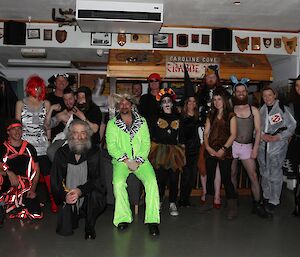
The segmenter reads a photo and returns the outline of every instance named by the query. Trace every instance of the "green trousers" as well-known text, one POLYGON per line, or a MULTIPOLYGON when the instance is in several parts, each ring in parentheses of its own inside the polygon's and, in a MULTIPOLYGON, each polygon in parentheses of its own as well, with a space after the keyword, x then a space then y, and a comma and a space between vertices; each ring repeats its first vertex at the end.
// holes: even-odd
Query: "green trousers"
MULTIPOLYGON (((115 200, 115 207, 113 224, 116 226, 120 223, 124 222, 131 223, 133 219, 128 197, 126 180, 130 173, 130 172, 127 166, 124 162, 114 162, 113 165, 113 185, 115 200)), ((159 204, 159 196, 158 187, 154 170, 150 163, 147 161, 138 167, 134 174, 143 184, 145 189, 146 197, 145 201, 146 203, 145 219, 144 223, 160 223, 159 204)))

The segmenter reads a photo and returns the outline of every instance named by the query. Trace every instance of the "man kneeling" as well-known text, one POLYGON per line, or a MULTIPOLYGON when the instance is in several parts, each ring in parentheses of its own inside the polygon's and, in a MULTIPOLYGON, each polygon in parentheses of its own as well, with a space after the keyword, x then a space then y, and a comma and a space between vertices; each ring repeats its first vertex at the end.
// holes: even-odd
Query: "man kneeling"
POLYGON ((95 225, 98 215, 102 213, 106 204, 103 170, 101 167, 100 154, 99 148, 92 146, 91 140, 92 131, 87 122, 80 120, 74 120, 70 125, 67 136, 68 144, 60 148, 55 155, 52 168, 51 177, 52 192, 56 202, 59 206, 58 218, 56 232, 61 235, 71 235, 74 229, 78 227, 78 222, 79 218, 84 217, 85 221, 85 239, 95 239, 96 235, 95 230, 95 225))

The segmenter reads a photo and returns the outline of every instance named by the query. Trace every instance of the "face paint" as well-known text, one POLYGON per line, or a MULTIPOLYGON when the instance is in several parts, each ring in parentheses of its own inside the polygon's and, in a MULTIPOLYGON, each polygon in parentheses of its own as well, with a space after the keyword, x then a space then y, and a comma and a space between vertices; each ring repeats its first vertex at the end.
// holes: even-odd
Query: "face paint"
POLYGON ((172 107, 173 107, 173 103, 170 97, 164 97, 161 101, 161 107, 162 107, 164 112, 167 113, 171 113, 172 107))

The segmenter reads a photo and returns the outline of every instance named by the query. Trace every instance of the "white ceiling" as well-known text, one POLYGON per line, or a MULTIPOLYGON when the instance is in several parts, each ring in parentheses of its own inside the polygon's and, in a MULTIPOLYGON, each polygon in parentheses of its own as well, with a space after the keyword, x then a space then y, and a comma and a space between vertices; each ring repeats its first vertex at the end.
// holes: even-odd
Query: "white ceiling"
MULTIPOLYGON (((128 0, 124 1, 120 0, 105 0, 109 1, 135 2, 148 3, 164 3, 164 25, 179 26, 214 27, 223 27, 239 29, 250 29, 280 31, 287 31, 300 32, 300 0, 241 0, 241 5, 237 6, 233 4, 234 0, 136 0, 128 0)), ((70 8, 75 9, 76 0, 0 0, 0 20, 26 20, 30 17, 32 22, 38 21, 41 22, 47 22, 52 21, 51 13, 53 8, 66 10, 70 8)), ((56 49, 52 48, 48 53, 47 59, 62 59, 82 60, 88 57, 90 61, 93 61, 89 56, 97 57, 94 52, 96 50, 87 49, 79 51, 75 49, 56 49)), ((20 58, 20 48, 12 48, 0 47, 0 63, 4 63, 2 60, 12 58, 20 58)), ((107 56, 104 56, 102 61, 106 61, 107 56)))
MULTIPOLYGON (((127 2, 164 3, 164 25, 176 25, 208 27, 222 27, 246 29, 272 30, 289 31, 300 31, 300 0, 241 0, 241 5, 237 6, 233 4, 234 0, 134 0, 119 0, 119 2, 127 2)), ((0 19, 8 19, 27 20, 30 16, 32 21, 51 21, 51 12, 52 8, 62 8, 63 10, 71 8, 75 10, 75 0, 0 0, 1 7, 0 10, 0 19)), ((118 0, 105 0, 107 1, 118 2, 118 0)))

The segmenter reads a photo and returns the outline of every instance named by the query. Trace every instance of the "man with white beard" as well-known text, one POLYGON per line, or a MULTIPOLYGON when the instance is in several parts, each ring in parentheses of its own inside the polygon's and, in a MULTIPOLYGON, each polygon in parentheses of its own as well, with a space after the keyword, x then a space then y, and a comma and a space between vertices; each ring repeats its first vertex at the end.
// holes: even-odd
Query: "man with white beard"
POLYGON ((93 133, 87 122, 80 120, 74 120, 69 127, 67 139, 68 139, 68 144, 62 147, 56 152, 53 163, 51 177, 52 192, 56 202, 59 206, 58 218, 56 232, 61 235, 71 235, 78 226, 78 221, 82 216, 85 220, 85 239, 96 239, 95 225, 97 217, 102 213, 106 205, 105 188, 105 184, 99 149, 91 143, 91 136, 93 133))

